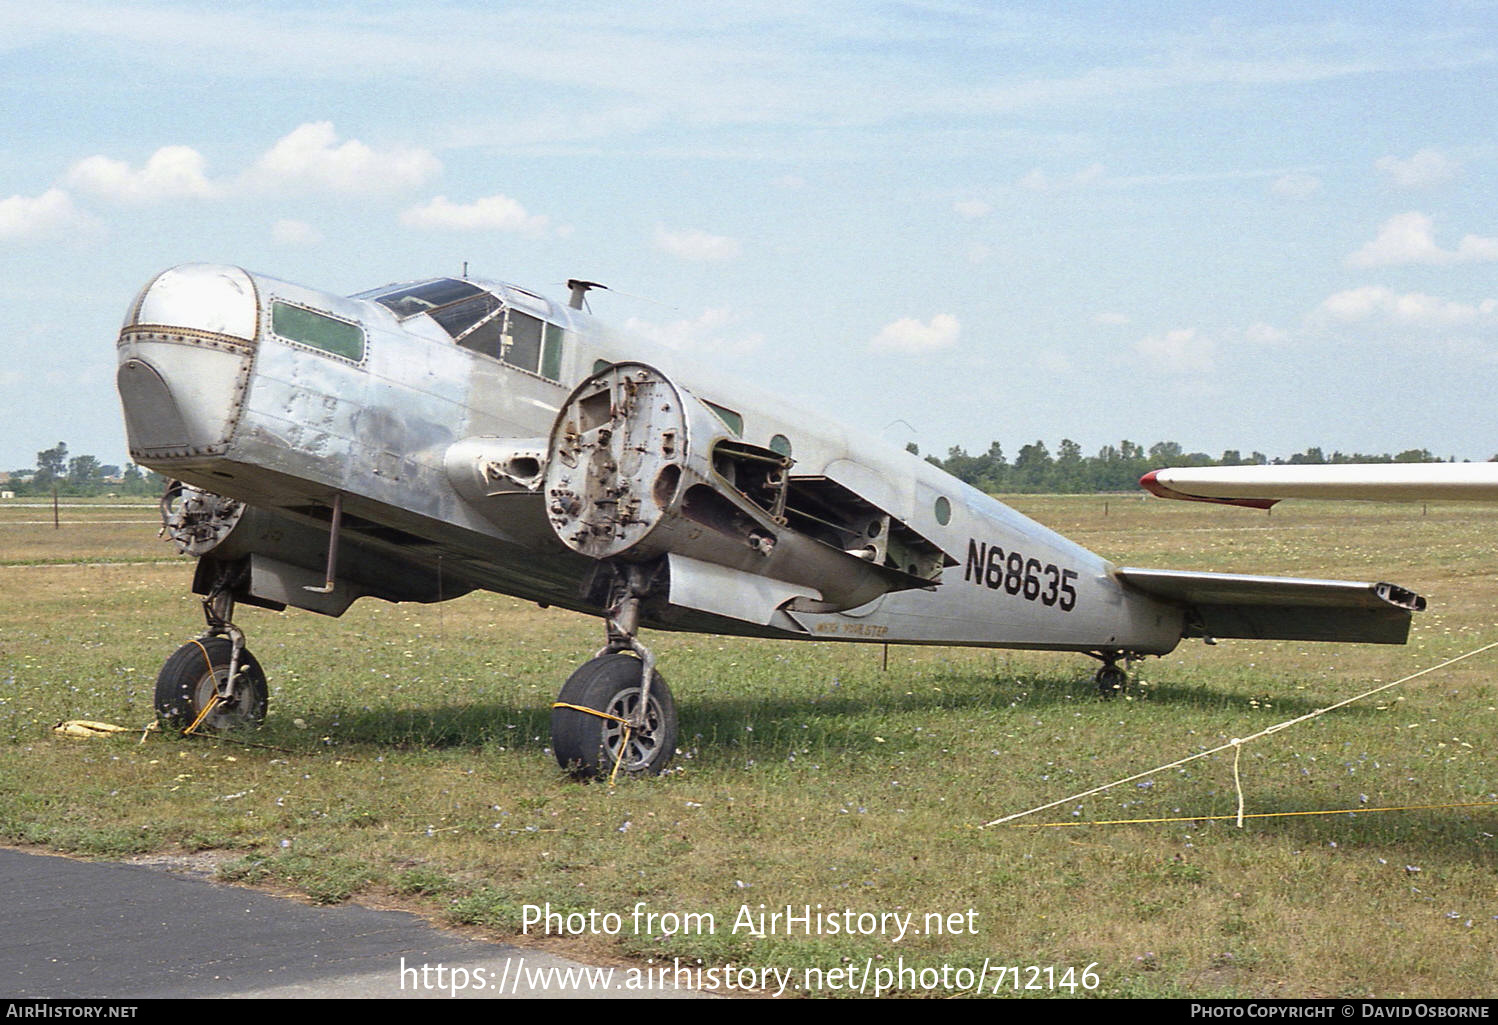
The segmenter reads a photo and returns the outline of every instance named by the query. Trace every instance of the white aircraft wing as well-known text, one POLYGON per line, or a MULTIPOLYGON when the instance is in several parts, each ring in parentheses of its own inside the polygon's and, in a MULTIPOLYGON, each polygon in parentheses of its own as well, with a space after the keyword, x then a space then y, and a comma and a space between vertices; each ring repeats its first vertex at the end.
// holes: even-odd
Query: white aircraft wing
POLYGON ((1160 497, 1267 508, 1282 498, 1304 498, 1382 500, 1450 500, 1498 502, 1498 462, 1477 463, 1430 463, 1258 465, 1227 467, 1171 468, 1152 471, 1139 480, 1142 487, 1160 497))
POLYGON ((1425 598, 1393 584, 1258 576, 1194 571, 1157 570, 1125 567, 1115 573, 1125 584, 1154 597, 1187 607, 1185 637, 1352 641, 1362 643, 1405 643, 1409 630, 1411 613, 1425 609, 1425 598))

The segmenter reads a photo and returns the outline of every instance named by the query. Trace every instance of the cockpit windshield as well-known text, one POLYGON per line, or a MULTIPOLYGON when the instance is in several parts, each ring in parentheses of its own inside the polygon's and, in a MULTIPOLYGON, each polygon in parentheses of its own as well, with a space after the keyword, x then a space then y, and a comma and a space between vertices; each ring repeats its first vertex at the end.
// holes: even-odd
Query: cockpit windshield
POLYGON ((513 366, 557 380, 560 372, 563 330, 532 315, 507 308, 500 298, 486 289, 466 281, 444 278, 411 285, 399 285, 362 293, 354 298, 371 300, 387 306, 401 321, 425 313, 440 325, 460 346, 503 361, 513 366))
POLYGON ((484 293, 483 289, 468 282, 452 279, 439 279, 412 285, 403 285, 383 290, 374 290, 360 294, 358 298, 372 299, 388 307, 402 319, 484 293))
POLYGON ((486 290, 470 283, 454 279, 440 279, 409 286, 401 286, 386 292, 367 293, 361 297, 371 299, 384 305, 402 319, 428 312, 455 340, 501 308, 501 302, 486 290))

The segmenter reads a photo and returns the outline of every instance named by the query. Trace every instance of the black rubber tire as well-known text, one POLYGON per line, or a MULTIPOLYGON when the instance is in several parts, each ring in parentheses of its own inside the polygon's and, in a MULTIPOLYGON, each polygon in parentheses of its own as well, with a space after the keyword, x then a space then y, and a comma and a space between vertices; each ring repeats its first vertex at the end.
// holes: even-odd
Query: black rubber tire
MULTIPOLYGON (((560 765, 580 778, 612 775, 624 734, 623 724, 572 708, 553 707, 551 721, 553 749, 560 765)), ((558 702, 628 718, 638 705, 641 683, 641 662, 634 656, 620 653, 601 656, 584 664, 571 675, 558 696, 558 702)), ((657 775, 668 765, 675 753, 677 741, 677 715, 673 697, 658 672, 653 674, 650 690, 650 706, 646 729, 632 733, 619 772, 636 776, 657 775)))
MULTIPOLYGON (((232 641, 223 637, 212 637, 183 645, 166 661, 157 678, 155 689, 155 710, 160 719, 177 728, 190 727, 214 693, 218 682, 227 677, 232 651, 232 641)), ((237 691, 240 696, 232 706, 218 705, 201 726, 220 730, 256 726, 264 721, 268 700, 268 686, 263 670, 248 649, 242 649, 237 670, 237 691)))
POLYGON ((1094 676, 1100 695, 1104 698, 1110 699, 1123 693, 1128 683, 1128 677, 1126 671, 1118 666, 1109 664, 1099 668, 1094 676))

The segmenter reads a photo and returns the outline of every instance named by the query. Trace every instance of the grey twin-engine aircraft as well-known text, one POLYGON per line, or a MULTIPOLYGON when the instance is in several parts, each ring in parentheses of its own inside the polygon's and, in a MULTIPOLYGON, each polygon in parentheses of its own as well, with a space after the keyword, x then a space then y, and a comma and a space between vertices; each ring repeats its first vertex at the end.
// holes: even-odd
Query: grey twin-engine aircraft
POLYGON ((675 704, 638 632, 641 627, 785 638, 1076 650, 1101 660, 1096 682, 1105 694, 1123 687, 1128 659, 1168 653, 1185 637, 1228 637, 1402 643, 1423 598, 1394 585, 1120 568, 904 451, 749 388, 651 343, 612 332, 581 309, 591 282, 572 282, 567 306, 512 285, 456 277, 393 285, 345 298, 223 265, 185 265, 157 275, 132 303, 118 341, 118 382, 133 459, 173 479, 162 504, 167 533, 197 561, 193 590, 202 595, 208 630, 167 659, 156 683, 155 706, 167 721, 227 726, 264 717, 267 680, 232 619, 236 602, 340 615, 360 596, 433 603, 481 588, 604 617, 607 645, 568 679, 552 712, 553 746, 560 764, 580 773, 661 771, 676 750, 675 704))

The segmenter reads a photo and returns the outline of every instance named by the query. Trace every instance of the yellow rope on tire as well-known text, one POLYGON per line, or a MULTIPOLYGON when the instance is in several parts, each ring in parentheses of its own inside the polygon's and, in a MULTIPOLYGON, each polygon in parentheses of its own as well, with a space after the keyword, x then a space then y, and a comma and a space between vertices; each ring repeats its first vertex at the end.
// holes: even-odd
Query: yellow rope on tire
POLYGON ((220 701, 217 691, 217 684, 215 671, 210 657, 204 645, 197 639, 193 639, 192 643, 196 644, 202 652, 208 669, 208 674, 215 684, 215 690, 213 695, 191 725, 183 731, 183 735, 191 735, 207 717, 220 701))
POLYGON ((581 712, 619 723, 623 726, 624 734, 609 779, 609 785, 614 785, 619 768, 630 739, 631 727, 628 720, 622 717, 587 707, 563 702, 554 702, 552 708, 564 708, 581 712))

